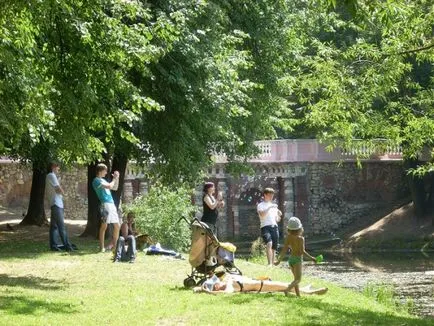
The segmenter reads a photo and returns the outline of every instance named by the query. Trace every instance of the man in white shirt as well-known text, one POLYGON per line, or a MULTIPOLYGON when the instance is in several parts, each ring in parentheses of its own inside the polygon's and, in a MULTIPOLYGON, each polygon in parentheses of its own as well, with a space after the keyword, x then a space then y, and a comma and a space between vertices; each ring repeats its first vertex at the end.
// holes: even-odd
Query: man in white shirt
POLYGON ((279 235, 278 224, 281 220, 282 212, 278 209, 278 205, 272 202, 274 194, 274 189, 270 188, 265 188, 263 193, 264 195, 264 201, 257 205, 257 211, 259 216, 261 229, 261 235, 266 246, 266 251, 268 263, 268 266, 273 266, 275 259, 275 251, 277 250, 277 246, 279 242, 279 235))
POLYGON ((49 172, 46 177, 46 197, 51 210, 50 224, 49 239, 50 249, 54 251, 59 251, 60 249, 57 243, 57 236, 59 235, 63 245, 63 249, 67 251, 73 251, 73 246, 69 241, 64 222, 64 213, 63 196, 64 192, 58 180, 57 176, 60 168, 58 163, 52 162, 49 166, 49 172))

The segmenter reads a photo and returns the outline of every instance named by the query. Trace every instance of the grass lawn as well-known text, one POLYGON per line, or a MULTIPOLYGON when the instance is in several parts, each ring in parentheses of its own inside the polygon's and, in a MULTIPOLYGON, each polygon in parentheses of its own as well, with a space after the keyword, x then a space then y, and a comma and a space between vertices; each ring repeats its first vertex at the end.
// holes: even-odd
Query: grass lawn
MULTIPOLYGON (((84 239, 73 239, 81 251, 73 254, 47 252, 47 243, 22 241, 16 243, 6 242, 0 243, 0 325, 197 325, 358 325, 432 325, 432 320, 423 319, 410 315, 391 306, 381 304, 361 294, 315 279, 304 279, 302 283, 329 287, 329 292, 324 296, 286 297, 282 293, 266 294, 231 294, 219 295, 197 294, 183 288, 183 280, 191 270, 188 260, 173 260, 158 256, 147 256, 141 252, 135 264, 124 263, 112 264, 110 253, 97 253, 97 242, 84 239)), ((269 275, 273 280, 290 281, 291 277, 288 271, 281 268, 268 269, 262 265, 236 260, 237 266, 248 276, 269 275)))

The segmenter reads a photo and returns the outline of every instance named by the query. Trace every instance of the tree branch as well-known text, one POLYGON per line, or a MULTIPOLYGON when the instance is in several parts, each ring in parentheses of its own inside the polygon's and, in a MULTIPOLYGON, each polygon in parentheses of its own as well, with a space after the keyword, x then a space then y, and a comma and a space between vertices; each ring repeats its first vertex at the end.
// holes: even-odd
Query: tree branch
POLYGON ((403 55, 418 52, 427 50, 434 47, 434 43, 432 43, 426 46, 410 50, 408 50, 387 55, 387 56, 398 55, 403 55))

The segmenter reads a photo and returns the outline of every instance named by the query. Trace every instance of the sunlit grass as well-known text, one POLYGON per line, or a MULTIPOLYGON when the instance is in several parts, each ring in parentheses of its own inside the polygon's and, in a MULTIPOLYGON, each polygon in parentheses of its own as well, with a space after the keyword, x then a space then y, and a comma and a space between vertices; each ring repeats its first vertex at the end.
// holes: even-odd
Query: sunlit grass
MULTIPOLYGON (((329 291, 325 296, 287 297, 280 293, 268 294, 241 294, 213 296, 204 294, 197 294, 183 288, 183 280, 191 270, 188 260, 176 260, 161 256, 146 256, 141 252, 135 264, 122 263, 112 264, 110 253, 97 253, 97 241, 74 239, 81 251, 71 254, 46 252, 46 243, 32 243, 28 242, 0 244, 0 325, 184 325, 263 325, 267 324, 286 325, 431 325, 430 321, 412 316, 394 306, 320 280, 305 278, 303 284, 311 283, 315 286, 329 286, 329 291)), ((280 268, 269 269, 264 265, 237 259, 237 266, 247 275, 252 277, 266 275, 275 280, 290 281, 292 277, 287 270, 280 268)))

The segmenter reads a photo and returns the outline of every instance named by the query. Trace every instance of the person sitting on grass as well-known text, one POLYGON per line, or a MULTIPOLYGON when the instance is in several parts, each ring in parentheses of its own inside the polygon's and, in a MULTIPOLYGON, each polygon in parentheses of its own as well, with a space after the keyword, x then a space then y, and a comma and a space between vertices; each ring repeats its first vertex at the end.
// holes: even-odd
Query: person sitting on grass
POLYGON ((296 217, 291 217, 288 222, 288 234, 284 246, 281 251, 279 255, 278 261, 274 262, 277 266, 284 257, 289 249, 292 250, 288 259, 288 263, 290 267, 293 274, 294 278, 293 282, 289 285, 287 290, 288 292, 294 289, 297 296, 300 296, 299 286, 302 276, 302 266, 303 256, 306 256, 310 259, 316 263, 316 259, 305 251, 305 240, 303 236, 303 229, 301 221, 296 217))
MULTIPOLYGON (((253 292, 257 293, 264 292, 281 292, 287 295, 289 294, 291 289, 289 288, 290 284, 286 282, 274 281, 268 279, 264 280, 254 279, 245 276, 232 274, 222 275, 223 280, 216 275, 218 274, 211 274, 203 284, 192 289, 195 293, 202 292, 213 294, 224 293, 244 293, 253 292)), ((326 287, 322 288, 314 289, 309 285, 299 290, 307 295, 314 294, 325 294, 328 290, 326 287)))
POLYGON ((127 215, 127 219, 122 224, 120 228, 120 233, 119 237, 117 241, 113 262, 129 261, 130 263, 134 263, 136 255, 137 250, 136 249, 136 244, 135 233, 136 235, 134 219, 135 218, 134 213, 130 212, 127 215))

